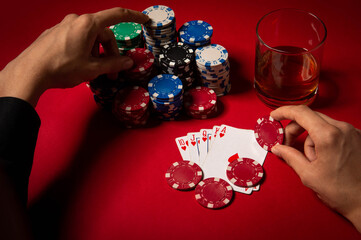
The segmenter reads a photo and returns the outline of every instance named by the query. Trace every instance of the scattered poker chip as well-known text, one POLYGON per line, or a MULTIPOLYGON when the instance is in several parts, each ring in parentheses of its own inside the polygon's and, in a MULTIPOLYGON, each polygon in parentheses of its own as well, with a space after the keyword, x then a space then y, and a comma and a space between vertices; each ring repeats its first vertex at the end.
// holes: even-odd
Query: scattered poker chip
POLYGON ((113 104, 112 111, 115 117, 122 122, 128 127, 133 127, 145 124, 147 119, 149 115, 147 109, 148 111, 149 99, 149 94, 144 88, 137 86, 127 87, 120 89, 115 97, 113 104))
POLYGON ((254 131, 255 137, 259 145, 263 148, 268 151, 271 151, 271 148, 277 144, 282 144, 284 139, 284 130, 281 123, 280 122, 275 120, 270 116, 266 117, 263 117, 258 119, 254 131))
POLYGON ((195 20, 193 21, 187 22, 183 24, 179 30, 179 38, 182 42, 187 44, 194 48, 207 45, 210 44, 210 41, 213 34, 213 27, 208 23, 201 20, 195 20))
POLYGON ((256 185, 260 182, 263 177, 264 174, 262 166, 256 161, 252 159, 248 158, 239 158, 230 162, 226 170, 226 173, 228 178, 230 182, 237 186, 244 187, 252 187, 256 185))
POLYGON ((147 8, 142 12, 147 15, 148 15, 150 19, 147 23, 143 25, 143 35, 145 40, 145 44, 146 48, 152 52, 157 59, 159 55, 163 46, 176 42, 177 40, 176 24, 174 11, 170 8, 166 6, 162 5, 156 5, 147 8))
POLYGON ((224 180, 219 178, 215 178, 211 177, 213 178, 208 178, 200 181, 195 190, 195 197, 198 203, 207 208, 214 209, 221 208, 227 206, 231 202, 233 195, 233 190, 230 184, 224 180))
POLYGON ((231 87, 230 78, 230 67, 227 50, 223 46, 216 44, 212 44, 207 46, 201 47, 196 49, 195 54, 195 58, 197 67, 200 77, 203 86, 210 88, 214 90, 217 96, 222 96, 226 94, 230 91, 231 87))
POLYGON ((180 162, 175 162, 170 166, 165 175, 168 184, 173 188, 179 190, 190 190, 195 188, 197 184, 202 180, 203 174, 201 169, 196 163, 189 161, 178 161, 180 162))

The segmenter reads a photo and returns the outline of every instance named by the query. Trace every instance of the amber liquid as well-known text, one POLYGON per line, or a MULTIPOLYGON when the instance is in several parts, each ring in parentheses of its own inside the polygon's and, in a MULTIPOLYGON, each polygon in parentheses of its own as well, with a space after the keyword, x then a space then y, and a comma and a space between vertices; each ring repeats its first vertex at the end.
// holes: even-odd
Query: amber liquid
POLYGON ((262 54, 257 46, 256 52, 255 88, 261 100, 272 107, 276 107, 289 104, 296 104, 309 103, 309 100, 316 95, 319 81, 319 67, 316 60, 311 53, 305 53, 305 49, 297 47, 287 46, 274 47, 282 52, 279 52, 268 50, 262 54))

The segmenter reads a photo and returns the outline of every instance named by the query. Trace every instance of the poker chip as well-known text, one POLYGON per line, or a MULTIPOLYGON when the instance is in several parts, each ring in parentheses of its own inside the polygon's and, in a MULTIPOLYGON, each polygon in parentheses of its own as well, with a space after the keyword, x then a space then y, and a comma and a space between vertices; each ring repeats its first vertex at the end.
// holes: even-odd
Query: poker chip
POLYGON ((148 84, 148 89, 153 106, 153 108, 162 120, 173 120, 178 117, 182 109, 183 103, 183 85, 181 80, 177 76, 170 74, 160 74, 150 80, 148 84))
POLYGON ((216 112, 217 108, 216 104, 217 102, 217 97, 215 93, 212 89, 206 87, 200 86, 193 88, 188 91, 184 94, 184 106, 187 113, 190 117, 200 119, 206 119, 212 116, 216 112))
POLYGON ((120 89, 115 97, 113 104, 112 111, 115 117, 129 127, 133 127, 146 124, 146 119, 147 121, 149 115, 147 110, 149 103, 149 94, 144 88, 137 86, 127 87, 120 89))
POLYGON ((142 25, 134 22, 122 22, 115 25, 113 25, 109 27, 112 31, 114 34, 117 44, 119 50, 122 55, 127 51, 131 49, 141 47, 142 45, 142 25))
POLYGON ((215 178, 211 177, 213 178, 208 178, 200 181, 195 190, 195 197, 198 203, 207 208, 214 209, 221 208, 227 206, 231 202, 233 195, 233 190, 230 184, 224 180, 219 178, 215 178))
POLYGON ((179 190, 190 190, 195 188, 197 184, 202 180, 203 174, 201 169, 196 163, 189 161, 178 161, 180 162, 175 162, 170 166, 165 175, 168 184, 173 188, 179 190))
POLYGON ((146 48, 152 52, 157 59, 159 55, 163 46, 176 42, 177 40, 176 24, 174 11, 170 8, 166 6, 162 5, 156 5, 147 8, 143 12, 144 14, 149 16, 150 20, 142 27, 143 31, 143 35, 146 43, 146 48))
POLYGON ((230 182, 237 186, 244 187, 251 187, 256 185, 260 182, 263 177, 264 174, 262 166, 256 161, 252 159, 248 158, 239 158, 230 162, 226 170, 226 173, 228 178, 230 182))
POLYGON ((155 61, 153 54, 149 50, 142 48, 135 48, 128 51, 127 51, 125 55, 129 57, 133 60, 134 64, 132 68, 128 70, 124 71, 124 76, 129 80, 138 85, 146 85, 149 81, 154 75, 155 65, 154 61, 155 61))
POLYGON ((161 53, 159 56, 159 65, 163 73, 169 74, 173 74, 177 76, 181 79, 184 86, 189 87, 193 85, 195 75, 193 67, 194 63, 194 50, 190 47, 182 42, 166 45, 162 48, 161 53))
POLYGON ((263 117, 258 119, 254 131, 255 137, 259 145, 263 148, 268 151, 271 151, 271 148, 277 144, 282 144, 284 139, 284 130, 281 123, 280 122, 275 120, 270 116, 266 117, 263 117))
POLYGON ((94 95, 94 99, 97 104, 98 105, 106 109, 112 110, 111 109, 113 104, 114 98, 118 91, 124 86, 124 82, 119 78, 115 80, 110 79, 104 74, 86 83, 86 86, 91 90, 94 95))
POLYGON ((195 52, 195 59, 198 72, 203 86, 210 88, 214 90, 217 96, 222 96, 226 94, 230 91, 231 87, 230 78, 230 67, 227 50, 223 46, 216 44, 210 44, 210 45, 202 47, 197 48, 195 52))
POLYGON ((179 37, 180 41, 194 48, 194 49, 198 47, 203 46, 210 44, 211 38, 213 34, 213 27, 208 23, 204 21, 200 20, 193 20, 195 21, 190 21, 183 24, 179 30, 179 37))

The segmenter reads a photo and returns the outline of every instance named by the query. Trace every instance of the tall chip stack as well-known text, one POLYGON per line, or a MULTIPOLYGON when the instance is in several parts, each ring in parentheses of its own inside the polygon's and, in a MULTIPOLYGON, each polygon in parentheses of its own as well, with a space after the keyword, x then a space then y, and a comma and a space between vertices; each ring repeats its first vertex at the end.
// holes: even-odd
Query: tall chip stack
POLYGON ((90 87, 90 89, 94 95, 94 99, 97 104, 98 105, 106 109, 111 110, 114 98, 117 92, 123 87, 124 83, 124 82, 119 79, 119 78, 115 80, 111 79, 108 78, 107 75, 101 75, 95 79, 90 81, 86 84, 89 89, 90 87))
POLYGON ((121 54, 125 54, 125 52, 131 49, 136 48, 143 47, 142 38, 142 29, 141 24, 136 23, 132 22, 121 22, 121 23, 108 27, 113 31, 118 47, 119 51, 121 54))
POLYGON ((179 32, 179 40, 195 49, 199 47, 209 45, 211 42, 211 38, 213 34, 213 27, 208 23, 204 21, 200 20, 193 20, 195 21, 190 21, 185 23, 180 27, 179 32))
POLYGON ((173 43, 177 41, 177 36, 175 15, 173 10, 167 6, 161 5, 157 5, 147 8, 142 12, 150 17, 150 21, 143 25, 143 34, 145 41, 146 48, 150 50, 154 55, 157 58, 163 46, 173 43))
POLYGON ((150 96, 150 98, 153 104, 154 109, 160 119, 165 120, 175 120, 176 117, 178 117, 182 109, 183 103, 183 85, 180 79, 174 75, 168 74, 160 74, 150 80, 148 84, 148 89, 150 96))
POLYGON ((163 73, 167 74, 171 74, 175 75, 181 79, 183 84, 185 88, 191 87, 194 81, 196 75, 194 72, 194 50, 189 46, 181 42, 177 42, 179 43, 174 43, 163 47, 159 56, 159 65, 163 73))
POLYGON ((229 92, 231 88, 230 77, 230 67, 227 50, 222 46, 218 44, 212 44, 207 46, 201 47, 196 49, 195 54, 196 63, 202 84, 204 86, 214 90, 217 96, 221 96, 225 95, 229 92))

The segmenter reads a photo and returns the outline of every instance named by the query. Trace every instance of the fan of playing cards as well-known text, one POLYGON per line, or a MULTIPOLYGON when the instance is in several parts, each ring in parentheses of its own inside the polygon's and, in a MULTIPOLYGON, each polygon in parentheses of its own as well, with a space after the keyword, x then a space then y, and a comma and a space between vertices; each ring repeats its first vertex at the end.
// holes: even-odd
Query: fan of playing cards
POLYGON ((263 165, 267 153, 274 145, 283 143, 284 135, 284 131, 280 122, 276 121, 271 117, 263 117, 258 119, 254 131, 250 130, 235 128, 227 125, 215 126, 211 129, 202 129, 198 132, 189 133, 185 136, 176 138, 175 140, 183 160, 178 162, 173 163, 167 171, 165 176, 168 183, 171 187, 180 190, 190 190, 195 188, 195 198, 202 206, 213 209, 225 207, 230 203, 233 196, 233 190, 241 193, 250 194, 254 191, 258 191, 264 174, 263 165))

